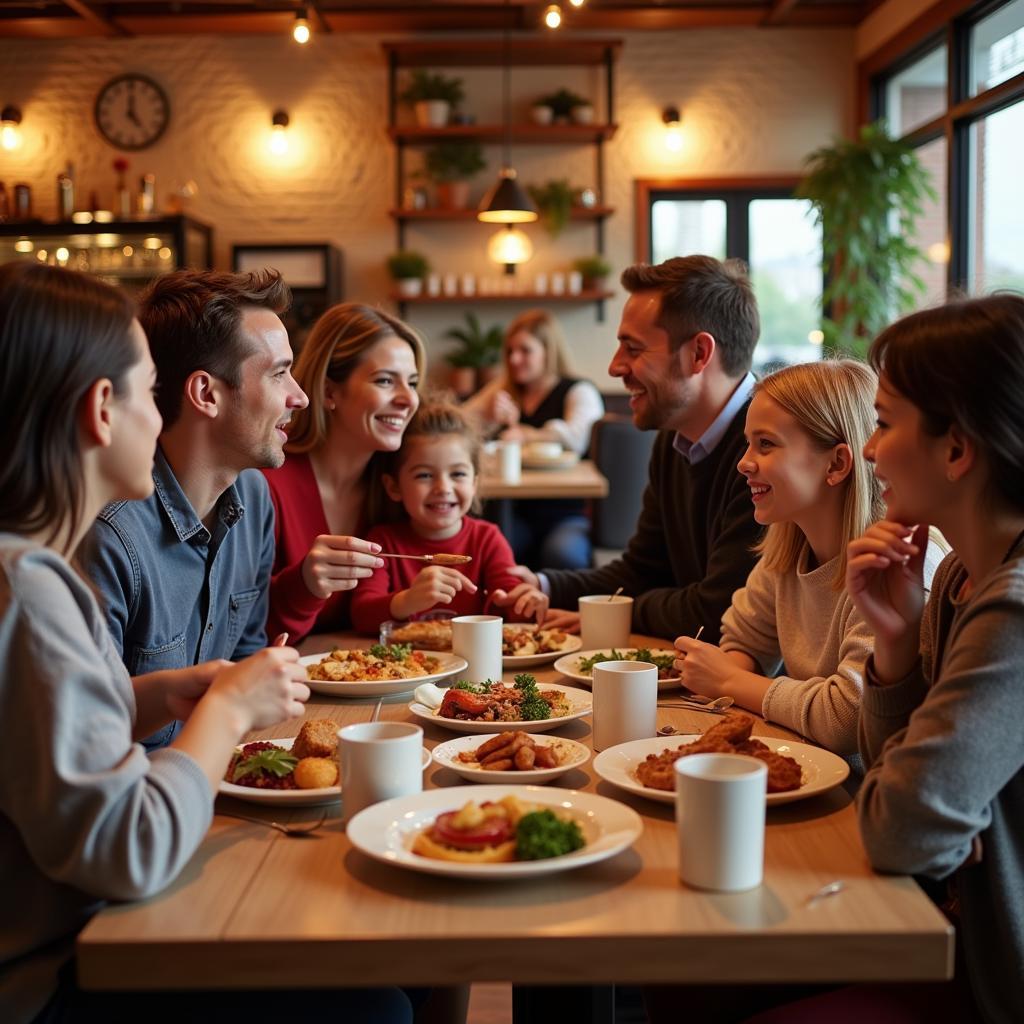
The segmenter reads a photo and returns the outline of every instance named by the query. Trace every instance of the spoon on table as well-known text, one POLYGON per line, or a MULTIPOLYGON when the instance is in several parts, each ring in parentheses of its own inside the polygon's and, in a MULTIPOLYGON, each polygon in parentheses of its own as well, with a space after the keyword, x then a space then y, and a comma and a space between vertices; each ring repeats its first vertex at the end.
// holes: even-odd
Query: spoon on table
POLYGON ((464 565, 472 561, 472 555, 442 553, 422 555, 377 552, 375 557, 416 560, 446 566, 464 565))

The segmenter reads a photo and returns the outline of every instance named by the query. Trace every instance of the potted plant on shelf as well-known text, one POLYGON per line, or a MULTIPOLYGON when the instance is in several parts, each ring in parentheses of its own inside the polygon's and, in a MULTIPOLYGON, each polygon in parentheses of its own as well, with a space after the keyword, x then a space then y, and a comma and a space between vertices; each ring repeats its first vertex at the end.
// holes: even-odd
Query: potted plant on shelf
POLYGON ((484 330, 475 314, 469 311, 465 314, 466 326, 453 327, 443 335, 456 341, 460 344, 445 357, 452 369, 451 386, 459 397, 465 397, 474 392, 479 382, 483 384, 499 363, 503 338, 503 329, 498 324, 484 330))
POLYGON ((606 278, 611 271, 611 265, 603 256, 596 254, 595 255, 576 259, 573 263, 573 268, 582 275, 583 287, 586 290, 603 290, 606 278))
POLYGON ((458 78, 449 78, 439 73, 432 73, 425 69, 414 69, 408 85, 399 97, 402 102, 413 107, 419 125, 425 127, 435 127, 447 125, 451 113, 464 99, 463 81, 458 78))
POLYGON ((414 298, 421 294, 423 283, 423 279, 429 271, 430 267, 429 263, 425 256, 418 252, 409 250, 400 250, 389 257, 387 261, 388 271, 396 282, 399 294, 404 298, 414 298))
POLYGON ((464 209, 468 205, 469 193, 468 180, 486 167, 481 144, 470 141, 451 141, 436 144, 427 150, 424 157, 426 173, 435 184, 438 206, 445 209, 464 209))
POLYGON ((552 237, 556 237, 568 224, 577 191, 572 187, 567 179, 553 179, 542 185, 528 185, 528 192, 535 203, 545 228, 552 237))
POLYGON ((593 107, 586 99, 563 87, 554 93, 536 102, 550 108, 554 121, 564 123, 573 119, 574 112, 577 108, 590 107, 590 119, 593 120, 593 107))
POLYGON ((889 138, 884 121, 862 126, 857 141, 839 140, 810 154, 806 162, 806 173, 794 194, 813 203, 817 222, 822 228, 823 269, 827 284, 822 298, 832 312, 822 320, 826 344, 863 358, 870 340, 896 315, 909 309, 926 287, 913 268, 923 255, 913 242, 924 199, 937 199, 929 174, 910 145, 889 138))

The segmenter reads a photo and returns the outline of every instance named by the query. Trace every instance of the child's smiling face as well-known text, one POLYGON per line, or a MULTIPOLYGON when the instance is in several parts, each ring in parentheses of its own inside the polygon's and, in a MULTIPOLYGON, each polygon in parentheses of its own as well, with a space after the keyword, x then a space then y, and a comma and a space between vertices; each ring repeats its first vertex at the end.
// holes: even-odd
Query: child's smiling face
POLYGON ((401 465, 397 477, 384 475, 384 484, 389 497, 402 503, 417 534, 429 540, 442 540, 456 535, 461 528, 463 516, 469 511, 476 493, 477 481, 469 446, 462 436, 453 434, 436 436, 414 436, 406 439, 403 449, 401 465))

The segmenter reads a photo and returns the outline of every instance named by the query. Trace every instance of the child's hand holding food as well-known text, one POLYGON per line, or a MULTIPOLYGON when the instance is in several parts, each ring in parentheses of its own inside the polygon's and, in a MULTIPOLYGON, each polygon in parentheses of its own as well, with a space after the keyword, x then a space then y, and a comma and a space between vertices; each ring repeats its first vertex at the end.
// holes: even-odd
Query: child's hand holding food
POLYGON ((453 601, 456 594, 463 590, 471 594, 475 594, 478 588, 470 579, 454 568, 437 565, 432 565, 423 569, 416 577, 410 587, 395 594, 390 603, 390 613, 394 619, 407 619, 413 615, 430 609, 439 604, 447 605, 453 601))

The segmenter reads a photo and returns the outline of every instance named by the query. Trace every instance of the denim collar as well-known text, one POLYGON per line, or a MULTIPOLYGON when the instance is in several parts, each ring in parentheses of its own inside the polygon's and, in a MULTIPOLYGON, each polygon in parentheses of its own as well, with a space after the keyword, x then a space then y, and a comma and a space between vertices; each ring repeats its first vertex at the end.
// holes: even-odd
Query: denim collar
MULTIPOLYGON (((184 493, 159 444, 155 453, 153 476, 155 493, 179 541, 184 542, 198 536, 205 542, 209 542, 211 536, 184 493)), ((218 518, 226 528, 231 528, 241 519, 245 511, 236 487, 233 483, 223 493, 217 503, 218 518)))

